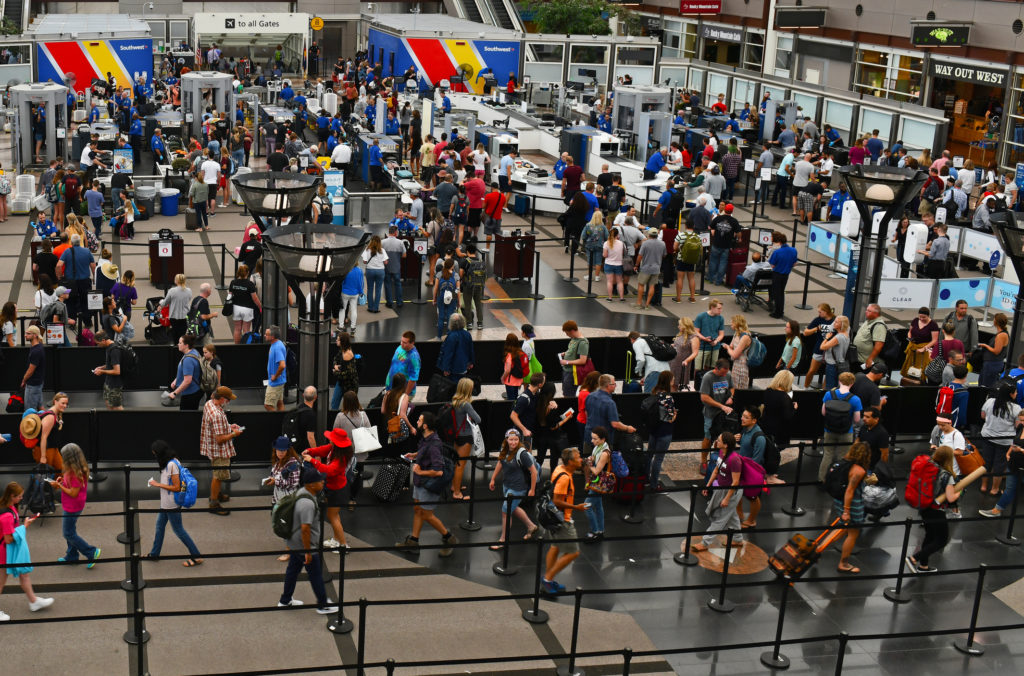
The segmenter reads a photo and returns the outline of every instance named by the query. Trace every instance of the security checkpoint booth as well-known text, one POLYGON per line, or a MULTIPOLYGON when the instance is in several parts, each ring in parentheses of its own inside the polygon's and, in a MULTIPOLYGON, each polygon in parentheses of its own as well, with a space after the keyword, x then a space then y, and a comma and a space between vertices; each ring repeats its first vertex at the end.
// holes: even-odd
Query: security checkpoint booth
POLYGON ((667 87, 634 85, 621 85, 615 87, 612 123, 615 134, 628 136, 627 146, 634 149, 631 158, 644 162, 653 151, 670 145, 672 130, 672 89, 667 87))
POLYGON ((31 83, 11 86, 8 90, 10 108, 16 111, 12 140, 12 152, 19 174, 30 167, 45 166, 53 159, 65 160, 69 157, 67 133, 68 125, 67 96, 68 90, 65 86, 52 83, 31 83), (37 134, 43 135, 43 146, 37 162, 35 138, 37 134), (42 107, 42 121, 37 124, 37 113, 42 107))
POLYGON ((235 92, 232 84, 233 78, 231 74, 208 71, 183 73, 181 80, 181 108, 185 116, 185 123, 191 130, 191 134, 201 137, 202 116, 207 104, 219 112, 227 112, 230 116, 234 116, 235 102, 235 92))

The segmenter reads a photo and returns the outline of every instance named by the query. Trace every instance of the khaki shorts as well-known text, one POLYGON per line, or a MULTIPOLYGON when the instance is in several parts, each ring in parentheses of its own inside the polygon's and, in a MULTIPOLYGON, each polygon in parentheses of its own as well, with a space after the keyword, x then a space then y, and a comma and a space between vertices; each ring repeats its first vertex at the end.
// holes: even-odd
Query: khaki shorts
MULTIPOLYGON (((694 367, 697 371, 708 370, 713 368, 719 356, 720 352, 719 347, 711 350, 700 350, 694 362, 694 367)), ((700 383, 696 384, 699 390, 700 383)))
POLYGON ((639 285, 646 286, 654 282, 660 277, 660 273, 639 273, 637 277, 637 284, 639 285))
POLYGON ((556 531, 551 531, 543 528, 543 536, 545 540, 572 540, 567 542, 555 542, 551 545, 557 548, 559 555, 571 554, 579 552, 579 545, 577 541, 578 536, 573 522, 566 522, 563 526, 556 531))
POLYGON ((123 388, 112 388, 104 384, 103 387, 103 398, 106 405, 112 408, 123 407, 123 388))
POLYGON ((280 403, 284 403, 284 385, 278 386, 268 386, 266 390, 264 404, 267 406, 275 407, 280 403))
POLYGON ((213 478, 222 481, 230 481, 230 469, 231 458, 214 458, 210 460, 214 469, 212 473, 213 474, 213 478))

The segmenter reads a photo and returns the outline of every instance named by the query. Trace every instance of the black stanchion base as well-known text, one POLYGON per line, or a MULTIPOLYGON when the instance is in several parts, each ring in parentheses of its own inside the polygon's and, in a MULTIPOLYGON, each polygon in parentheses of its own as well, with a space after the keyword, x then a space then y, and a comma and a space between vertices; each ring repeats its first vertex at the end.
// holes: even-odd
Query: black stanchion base
POLYGON ((673 556, 673 559, 678 565, 689 566, 697 565, 699 562, 698 558, 692 554, 684 554, 681 552, 673 556))
POLYGON ((584 670, 578 666, 571 670, 567 665, 557 667, 556 672, 557 676, 585 676, 584 670))
POLYGON ((781 508, 781 511, 786 514, 792 516, 802 516, 806 514, 806 510, 798 506, 794 508, 786 506, 781 508))
POLYGON ((585 291, 580 295, 585 298, 597 298, 598 294, 590 292, 585 291))
POLYGON ((908 603, 911 599, 911 595, 904 590, 897 592, 896 587, 888 587, 883 590, 883 597, 894 603, 908 603))
POLYGON ((481 524, 477 522, 468 520, 463 522, 459 523, 460 528, 466 531, 473 532, 481 530, 481 524))
POLYGON ((529 297, 535 300, 541 300, 545 299, 545 295, 537 293, 538 294, 529 294, 529 297))
POLYGON ((804 311, 813 309, 813 306, 805 304, 798 304, 793 306, 795 309, 806 310, 804 311))
POLYGON ((493 565, 492 572, 497 575, 504 576, 510 576, 514 575, 518 572, 516 568, 512 566, 505 567, 504 568, 500 562, 493 565))
POLYGON ((146 586, 144 579, 140 580, 137 585, 130 580, 121 580, 120 586, 124 592, 132 592, 139 591, 145 588, 146 586))
POLYGON ((710 292, 706 289, 702 287, 696 290, 696 295, 705 296, 710 295, 710 292))
POLYGON ((364 481, 368 481, 374 478, 374 474, 372 471, 368 470, 364 470, 361 475, 361 477, 364 481))
POLYGON ((735 605, 731 602, 727 600, 719 601, 717 598, 708 599, 707 606, 708 608, 717 612, 723 613, 727 613, 731 612, 735 609, 735 605))
POLYGON ((781 654, 776 655, 773 651, 766 651, 760 655, 760 662, 765 666, 771 669, 776 669, 783 670, 789 668, 790 664, 790 660, 785 656, 781 654))
POLYGON ((541 609, 538 609, 535 614, 533 610, 534 609, 530 608, 523 611, 522 614, 523 619, 530 623, 537 624, 543 624, 548 622, 549 616, 547 612, 541 609))
POLYGON ((967 639, 958 639, 953 642, 953 646, 960 652, 970 656, 980 656, 984 654, 984 648, 975 642, 968 646, 967 639))
POLYGON ((1021 539, 1011 535, 1009 536, 1002 535, 996 537, 996 540, 1001 543, 1008 546, 1021 546, 1021 539))
POLYGON ((571 283, 575 283, 579 282, 579 278, 574 276, 572 277, 562 277, 562 281, 564 282, 571 283))
POLYGON ((241 478, 241 474, 237 471, 232 470, 231 472, 230 470, 230 478, 228 482, 235 482, 240 480, 241 478))
POLYGON ((100 483, 107 480, 108 476, 106 473, 98 471, 94 472, 90 472, 90 481, 94 483, 100 483))
POLYGON ((139 541, 139 537, 129 538, 126 532, 121 532, 116 538, 117 542, 124 545, 131 544, 139 541))
POLYGON ((150 640, 151 636, 147 630, 143 630, 142 633, 141 639, 135 635, 132 631, 126 631, 123 636, 123 640, 127 643, 131 645, 145 644, 150 640))
POLYGON ((333 633, 338 634, 348 634, 353 630, 354 626, 353 622, 345 617, 339 612, 339 615, 327 623, 327 629, 333 633))

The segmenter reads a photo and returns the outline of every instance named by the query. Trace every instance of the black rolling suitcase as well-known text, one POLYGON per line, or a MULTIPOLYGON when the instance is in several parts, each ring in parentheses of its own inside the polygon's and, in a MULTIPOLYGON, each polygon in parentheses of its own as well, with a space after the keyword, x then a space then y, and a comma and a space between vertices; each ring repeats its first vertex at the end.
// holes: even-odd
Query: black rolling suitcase
POLYGON ((411 468, 409 462, 403 459, 390 460, 381 465, 372 486, 372 492, 378 499, 384 502, 392 502, 396 501, 403 488, 407 487, 411 473, 411 468))
POLYGON ((199 229, 200 225, 197 212, 194 208, 188 207, 185 211, 185 225, 187 230, 194 231, 199 229))

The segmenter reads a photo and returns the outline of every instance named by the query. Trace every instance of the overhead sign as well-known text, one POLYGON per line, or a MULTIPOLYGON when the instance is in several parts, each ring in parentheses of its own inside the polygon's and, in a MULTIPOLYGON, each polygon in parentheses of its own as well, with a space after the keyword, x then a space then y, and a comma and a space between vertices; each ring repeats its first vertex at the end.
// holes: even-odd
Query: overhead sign
POLYGON ((280 34, 291 33, 303 34, 307 32, 310 26, 310 15, 305 13, 257 13, 231 12, 229 13, 196 13, 193 19, 196 34, 209 36, 218 34, 235 35, 280 34))
POLYGON ((743 30, 716 26, 705 24, 702 27, 702 37, 706 40, 722 41, 738 43, 743 43, 743 30))
POLYGON ((916 46, 947 47, 957 47, 969 45, 971 25, 959 23, 927 22, 929 23, 912 24, 911 42, 916 46))
POLYGON ((995 87, 1005 87, 1007 78, 1007 71, 981 67, 930 60, 930 74, 935 77, 943 78, 995 87))
POLYGON ((680 5, 679 12, 682 14, 721 14, 721 0, 680 0, 680 5))
POLYGON ((776 13, 776 26, 779 28, 816 28, 824 26, 826 21, 826 9, 818 7, 779 7, 776 13))

